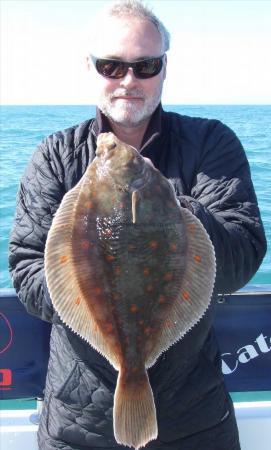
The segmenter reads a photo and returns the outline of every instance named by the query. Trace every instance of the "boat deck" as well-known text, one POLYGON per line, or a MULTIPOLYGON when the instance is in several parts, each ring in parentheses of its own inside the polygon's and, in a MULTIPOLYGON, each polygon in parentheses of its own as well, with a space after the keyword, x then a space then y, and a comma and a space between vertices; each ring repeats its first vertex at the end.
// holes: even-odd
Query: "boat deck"
MULTIPOLYGON (((259 448, 262 450, 270 450, 271 430, 271 401, 260 401, 256 402, 242 402, 234 403, 240 436, 241 446, 242 450, 255 450, 259 448)), ((36 436, 38 425, 38 409, 31 409, 29 410, 6 410, 0 411, 0 446, 1 450, 38 450, 36 436)))

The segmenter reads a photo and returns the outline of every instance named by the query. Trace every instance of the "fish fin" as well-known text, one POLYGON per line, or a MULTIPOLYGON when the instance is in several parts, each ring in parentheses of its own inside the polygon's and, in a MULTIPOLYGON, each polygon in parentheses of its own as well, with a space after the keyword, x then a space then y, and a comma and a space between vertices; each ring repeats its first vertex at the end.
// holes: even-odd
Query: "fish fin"
MULTIPOLYGON (((182 277, 174 287, 169 287, 168 298, 171 305, 161 325, 162 332, 154 344, 149 346, 146 356, 146 367, 151 367, 155 362, 160 354, 180 339, 196 325, 204 315, 211 304, 212 296, 215 280, 216 269, 214 248, 208 234, 200 221, 187 209, 181 207, 182 217, 187 238, 186 263, 182 277)), ((183 239, 183 234, 180 233, 179 239, 183 239)))
POLYGON ((80 265, 80 270, 84 272, 84 264, 77 260, 74 262, 74 252, 72 246, 72 234, 74 222, 74 218, 79 192, 85 180, 85 175, 76 186, 65 194, 54 218, 50 229, 48 235, 45 247, 45 274, 49 292, 54 307, 63 322, 76 333, 85 340, 110 361, 118 371, 119 365, 118 358, 101 332, 90 311, 85 293, 81 289, 76 274, 75 265, 80 265))
POLYGON ((126 380, 125 373, 121 367, 118 377, 114 400, 113 418, 114 428, 114 434, 116 441, 120 444, 128 446, 137 449, 146 445, 149 441, 157 438, 158 433, 155 404, 152 391, 146 370, 143 368, 139 378, 132 380, 126 380))

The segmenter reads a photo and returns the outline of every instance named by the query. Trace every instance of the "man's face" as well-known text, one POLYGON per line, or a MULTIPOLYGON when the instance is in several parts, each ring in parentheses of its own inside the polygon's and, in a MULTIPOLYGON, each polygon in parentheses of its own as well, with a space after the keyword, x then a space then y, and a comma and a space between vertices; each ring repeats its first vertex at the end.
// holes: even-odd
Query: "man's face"
MULTIPOLYGON (((132 68, 129 68, 125 77, 118 79, 105 78, 96 72, 97 84, 99 91, 98 106, 103 113, 112 121, 126 127, 134 127, 148 119, 156 108, 160 101, 161 97, 163 84, 166 73, 166 57, 164 57, 164 63, 161 72, 157 75, 148 79, 139 79, 135 77, 132 68)), ((93 52, 96 57, 118 59, 131 62, 137 60, 160 56, 163 54, 163 51, 160 34, 154 25, 146 20, 133 18, 110 18, 106 23, 97 39, 97 44, 93 52)), ((91 62, 89 67, 96 71, 91 62)))

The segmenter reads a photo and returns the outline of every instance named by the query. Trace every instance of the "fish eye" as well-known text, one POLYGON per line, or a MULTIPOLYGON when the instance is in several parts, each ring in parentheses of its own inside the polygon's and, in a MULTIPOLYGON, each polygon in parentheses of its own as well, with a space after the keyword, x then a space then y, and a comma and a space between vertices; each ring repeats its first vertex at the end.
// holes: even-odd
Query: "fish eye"
POLYGON ((114 142, 110 144, 109 144, 107 148, 109 149, 107 150, 114 150, 112 149, 116 148, 117 144, 114 142))

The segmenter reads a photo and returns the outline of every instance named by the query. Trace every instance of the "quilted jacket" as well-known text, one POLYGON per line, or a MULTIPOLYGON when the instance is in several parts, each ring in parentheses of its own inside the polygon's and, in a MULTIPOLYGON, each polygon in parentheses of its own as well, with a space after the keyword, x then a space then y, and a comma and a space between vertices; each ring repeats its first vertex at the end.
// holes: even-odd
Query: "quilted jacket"
MULTIPOLYGON (((266 242, 245 153, 233 131, 219 121, 190 117, 163 111, 160 105, 154 114, 144 138, 141 153, 152 160, 154 164, 173 184, 182 206, 189 207, 201 221, 211 237, 216 253, 217 270, 214 299, 205 317, 182 339, 161 356, 148 372, 156 403, 159 434, 158 440, 150 443, 147 448, 174 449, 174 441, 194 435, 217 425, 228 415, 232 407, 224 385, 219 352, 212 326, 216 294, 233 292, 245 285, 258 269, 266 250, 266 242)), ((51 303, 44 276, 44 249, 46 238, 51 222, 64 194, 78 182, 95 155, 96 140, 99 133, 110 127, 99 111, 96 118, 52 135, 43 141, 34 154, 21 181, 14 224, 10 240, 10 266, 15 288, 28 312, 52 323, 50 355, 45 393, 45 400, 39 432, 39 449, 77 449, 121 448, 114 440, 112 421, 113 398, 117 374, 111 365, 99 354, 65 326, 61 322, 51 303)))

